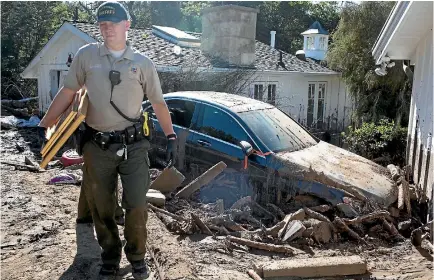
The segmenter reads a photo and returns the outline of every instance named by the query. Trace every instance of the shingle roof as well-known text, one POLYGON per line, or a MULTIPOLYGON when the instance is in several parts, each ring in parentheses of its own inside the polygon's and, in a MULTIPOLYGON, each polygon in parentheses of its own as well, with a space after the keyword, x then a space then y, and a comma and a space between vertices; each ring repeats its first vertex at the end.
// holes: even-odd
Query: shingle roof
MULTIPOLYGON (((153 34, 151 29, 130 29, 128 33, 128 38, 133 48, 149 57, 158 66, 163 66, 167 67, 176 66, 192 66, 222 68, 226 68, 230 67, 218 59, 210 57, 201 52, 200 48, 191 48, 181 47, 181 55, 176 55, 173 50, 176 44, 172 43, 153 34)), ((271 48, 270 46, 256 40, 256 56, 254 65, 254 69, 261 70, 288 71, 302 72, 306 73, 313 72, 333 73, 335 72, 321 65, 309 58, 305 61, 299 59, 293 55, 282 51, 282 59, 287 70, 277 65, 279 61, 279 50, 271 48)), ((70 23, 80 30, 96 40, 102 43, 102 37, 97 26, 89 23, 70 23)), ((196 33, 186 32, 200 38, 201 34, 196 33)))

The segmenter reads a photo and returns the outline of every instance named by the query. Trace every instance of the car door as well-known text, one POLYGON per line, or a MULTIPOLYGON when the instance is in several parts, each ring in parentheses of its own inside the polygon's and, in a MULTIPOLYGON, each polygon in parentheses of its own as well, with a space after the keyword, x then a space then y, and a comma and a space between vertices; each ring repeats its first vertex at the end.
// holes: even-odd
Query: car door
MULTIPOLYGON (((181 171, 185 170, 187 160, 191 153, 192 135, 189 129, 195 116, 196 103, 193 101, 181 99, 168 99, 166 101, 172 121, 174 130, 177 135, 179 146, 176 165, 177 169, 181 171)), ((161 127, 153 110, 152 105, 144 109, 151 114, 150 116, 155 125, 155 129, 151 143, 152 149, 152 154, 151 156, 154 164, 165 166, 166 164, 165 160, 166 154, 167 139, 161 127)))
MULTIPOLYGON (((255 144, 240 122, 229 113, 222 109, 211 105, 198 103, 197 109, 198 114, 191 128, 192 140, 192 153, 191 162, 193 166, 199 170, 198 173, 202 173, 222 160, 227 165, 225 177, 226 187, 233 185, 235 189, 232 189, 232 195, 220 193, 218 196, 226 196, 225 206, 229 207, 235 197, 239 198, 240 195, 251 195, 254 193, 252 181, 263 181, 267 179, 267 175, 265 166, 266 158, 258 155, 251 155, 248 159, 248 164, 246 170, 244 162, 246 156, 239 145, 239 141, 247 141, 256 149, 255 144)), ((210 193, 208 198, 212 201, 210 193)))

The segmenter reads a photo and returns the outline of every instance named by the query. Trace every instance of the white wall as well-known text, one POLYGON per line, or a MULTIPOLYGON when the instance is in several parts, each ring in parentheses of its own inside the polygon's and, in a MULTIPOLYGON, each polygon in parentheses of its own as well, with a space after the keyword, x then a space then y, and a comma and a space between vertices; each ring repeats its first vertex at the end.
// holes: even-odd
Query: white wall
MULTIPOLYGON (((268 84, 277 83, 276 102, 276 106, 283 111, 289 114, 297 121, 304 125, 307 124, 308 88, 309 82, 326 82, 327 86, 325 100, 324 123, 328 123, 327 128, 332 131, 343 131, 350 123, 350 119, 353 108, 353 104, 352 99, 344 83, 338 74, 332 75, 324 75, 296 73, 268 74, 260 71, 254 78, 256 82, 251 82, 251 86, 248 95, 253 99, 253 84, 260 83, 268 84)), ((263 101, 267 100, 267 94, 265 91, 263 101)))
POLYGON ((407 164, 412 165, 414 183, 430 199, 432 198, 434 170, 433 139, 432 135, 434 131, 433 112, 433 34, 431 29, 419 43, 416 51, 415 60, 415 67, 410 114, 408 129, 407 164), (428 154, 430 154, 430 158, 428 163, 428 154))
POLYGON ((80 47, 86 44, 86 42, 74 35, 69 31, 65 31, 63 35, 59 39, 51 48, 46 54, 38 63, 35 67, 38 72, 38 85, 39 107, 40 110, 45 112, 48 108, 51 102, 50 91, 51 87, 50 70, 58 70, 60 71, 69 69, 66 64, 69 52, 75 55, 80 47))

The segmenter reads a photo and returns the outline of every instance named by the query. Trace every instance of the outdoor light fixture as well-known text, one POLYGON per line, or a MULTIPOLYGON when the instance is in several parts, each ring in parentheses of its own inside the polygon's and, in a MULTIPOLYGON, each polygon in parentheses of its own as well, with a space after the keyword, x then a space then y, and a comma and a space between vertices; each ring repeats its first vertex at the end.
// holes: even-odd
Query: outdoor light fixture
POLYGON ((379 67, 375 69, 375 73, 379 76, 385 76, 387 73, 386 68, 386 64, 383 62, 380 67, 379 67))
POLYGON ((375 73, 380 76, 385 76, 387 73, 387 69, 385 68, 391 68, 395 66, 395 62, 390 62, 390 58, 386 56, 382 60, 380 67, 379 67, 375 69, 375 73))

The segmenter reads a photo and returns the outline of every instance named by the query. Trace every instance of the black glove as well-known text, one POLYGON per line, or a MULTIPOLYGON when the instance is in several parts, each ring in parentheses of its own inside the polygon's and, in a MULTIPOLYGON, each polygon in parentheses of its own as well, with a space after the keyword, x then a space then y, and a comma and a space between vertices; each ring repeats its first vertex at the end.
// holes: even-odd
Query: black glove
POLYGON ((168 139, 167 141, 166 156, 167 168, 174 166, 176 158, 177 150, 177 142, 176 138, 171 138, 173 139, 168 139))
POLYGON ((38 126, 37 129, 37 131, 39 142, 40 143, 42 147, 46 144, 47 141, 46 136, 46 128, 38 126))

